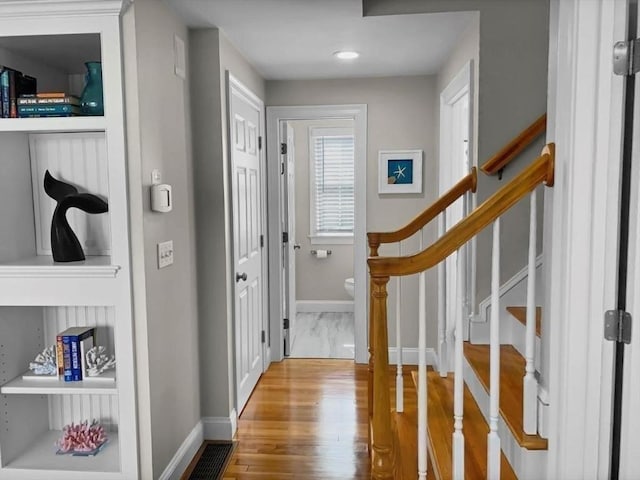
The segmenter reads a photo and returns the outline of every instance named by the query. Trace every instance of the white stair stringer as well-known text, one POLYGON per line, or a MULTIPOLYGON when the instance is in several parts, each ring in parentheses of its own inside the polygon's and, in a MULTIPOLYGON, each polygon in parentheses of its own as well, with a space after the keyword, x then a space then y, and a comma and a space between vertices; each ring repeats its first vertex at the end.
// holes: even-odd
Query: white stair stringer
MULTIPOLYGON (((501 449, 517 476, 521 480, 539 480, 546 477, 547 467, 547 450, 529 450, 520 446, 501 415, 500 414, 498 426, 498 433, 501 440, 501 449)), ((466 384, 478 405, 487 423, 489 422, 489 406, 490 402, 489 395, 485 390, 465 356, 463 364, 464 380, 466 384)))

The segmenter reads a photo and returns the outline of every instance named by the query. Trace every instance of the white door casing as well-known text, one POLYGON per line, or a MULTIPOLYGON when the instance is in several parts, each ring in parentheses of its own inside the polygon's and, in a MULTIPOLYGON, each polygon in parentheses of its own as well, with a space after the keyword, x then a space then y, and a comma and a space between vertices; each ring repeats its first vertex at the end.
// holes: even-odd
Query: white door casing
MULTIPOLYGON (((355 190, 354 269, 355 291, 354 306, 355 326, 355 359, 357 363, 366 363, 368 359, 368 350, 367 317, 368 313, 367 276, 366 202, 367 132, 367 105, 358 105, 267 107, 268 186, 269 237, 273 239, 282 237, 282 225, 280 219, 281 202, 280 187, 281 181, 279 156, 280 122, 288 120, 330 119, 354 119, 356 185, 355 190)), ((280 244, 275 245, 271 244, 269 248, 269 269, 270 325, 271 361, 280 361, 284 357, 282 320, 284 312, 281 299, 283 298, 282 287, 284 281, 282 277, 283 263, 280 244)))
POLYGON ((620 201, 620 161, 622 149, 623 78, 612 75, 612 45, 625 38, 627 1, 623 0, 551 0, 550 6, 549 79, 547 141, 556 143, 554 187, 545 189, 544 210, 543 274, 544 278, 543 332, 540 377, 541 386, 549 391, 549 446, 547 478, 577 479, 609 477, 612 402, 613 344, 603 339, 603 312, 616 308, 617 261, 620 201))
POLYGON ((231 188, 233 215, 233 254, 235 287, 234 292, 235 303, 234 320, 236 387, 237 412, 241 412, 263 371, 263 348, 262 341, 263 319, 263 291, 262 250, 260 238, 262 231, 261 189, 262 185, 259 140, 262 122, 262 102, 234 78, 229 74, 228 81, 229 121, 230 135, 231 188))
MULTIPOLYGON (((472 85, 472 61, 469 61, 440 94, 440 145, 439 168, 439 193, 443 194, 470 172, 471 165, 473 108, 472 103, 473 96, 472 85)), ((463 291, 458 293, 457 271, 458 254, 456 251, 445 260, 445 285, 439 285, 438 289, 444 289, 446 302, 445 310, 447 332, 451 332, 457 316, 468 310, 462 307, 470 304, 468 296, 470 288, 467 282, 463 283, 463 291)), ((446 209, 446 217, 445 230, 461 221, 465 214, 464 199, 460 199, 446 209)), ((462 259, 466 264, 466 279, 474 278, 475 274, 471 269, 475 264, 474 251, 475 238, 467 249, 466 259, 462 259)), ((465 318, 463 323, 465 330, 463 338, 467 338, 468 324, 465 318)), ((454 353, 452 348, 450 354, 454 353)))

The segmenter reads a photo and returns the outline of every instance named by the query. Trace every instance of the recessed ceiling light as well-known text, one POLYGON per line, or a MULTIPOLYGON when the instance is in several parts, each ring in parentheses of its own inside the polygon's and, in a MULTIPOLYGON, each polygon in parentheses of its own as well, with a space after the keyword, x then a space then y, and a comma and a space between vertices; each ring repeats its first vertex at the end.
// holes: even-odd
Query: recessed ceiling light
POLYGON ((334 52, 334 56, 342 60, 350 60, 355 59, 359 57, 359 53, 355 51, 336 51, 338 52, 334 52))

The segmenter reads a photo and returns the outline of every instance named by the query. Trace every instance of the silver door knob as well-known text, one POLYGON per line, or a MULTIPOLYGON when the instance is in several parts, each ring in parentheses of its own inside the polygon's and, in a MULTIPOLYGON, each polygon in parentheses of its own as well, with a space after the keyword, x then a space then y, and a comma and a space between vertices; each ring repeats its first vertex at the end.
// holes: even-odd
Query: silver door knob
POLYGON ((236 274, 236 282, 237 282, 241 281, 239 280, 246 281, 248 277, 246 272, 241 274, 237 273, 236 274))

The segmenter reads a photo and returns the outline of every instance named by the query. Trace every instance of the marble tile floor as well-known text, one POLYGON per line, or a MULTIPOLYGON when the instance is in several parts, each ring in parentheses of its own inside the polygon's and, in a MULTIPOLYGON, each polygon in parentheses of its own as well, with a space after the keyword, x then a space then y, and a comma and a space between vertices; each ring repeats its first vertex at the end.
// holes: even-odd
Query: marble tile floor
POLYGON ((354 350, 354 312, 333 312, 311 313, 305 312, 296 314, 296 323, 291 333, 292 337, 292 345, 290 357, 295 358, 321 358, 344 359, 353 359, 355 355, 354 350))

